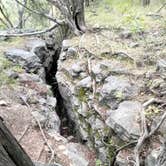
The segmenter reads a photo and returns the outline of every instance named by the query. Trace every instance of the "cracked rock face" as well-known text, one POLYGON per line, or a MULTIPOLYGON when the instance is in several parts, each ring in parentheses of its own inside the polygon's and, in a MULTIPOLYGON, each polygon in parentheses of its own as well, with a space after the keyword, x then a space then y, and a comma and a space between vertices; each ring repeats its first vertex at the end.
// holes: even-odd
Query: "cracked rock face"
POLYGON ((140 128, 139 123, 136 122, 139 117, 139 113, 142 108, 141 103, 132 100, 139 94, 140 87, 130 81, 130 79, 127 75, 129 71, 133 64, 127 61, 129 65, 125 67, 125 59, 116 60, 117 56, 113 57, 109 60, 101 60, 95 57, 91 58, 91 68, 89 68, 88 64, 87 55, 92 56, 91 53, 87 53, 87 50, 83 52, 79 53, 76 47, 77 52, 81 57, 81 62, 77 54, 72 58, 68 56, 68 52, 69 46, 67 50, 62 50, 58 63, 58 70, 56 76, 59 88, 60 94, 64 100, 64 104, 68 112, 69 117, 75 122, 76 128, 83 141, 90 147, 95 148, 98 154, 98 156, 102 161, 107 162, 109 154, 111 150, 106 145, 103 141, 103 139, 107 138, 107 142, 111 141, 112 137, 111 133, 114 132, 118 138, 126 142, 137 138, 140 134, 140 128), (82 77, 82 73, 84 73, 84 77, 82 77), (92 92, 95 90, 96 93, 92 92), (62 57, 66 57, 65 59, 62 57), (91 70, 91 74, 89 71, 91 70))

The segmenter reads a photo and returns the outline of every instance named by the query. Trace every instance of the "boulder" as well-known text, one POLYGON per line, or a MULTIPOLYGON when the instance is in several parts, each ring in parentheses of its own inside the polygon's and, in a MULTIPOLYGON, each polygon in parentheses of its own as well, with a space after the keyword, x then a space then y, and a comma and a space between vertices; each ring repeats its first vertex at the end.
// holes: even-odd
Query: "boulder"
POLYGON ((38 69, 42 68, 41 67, 40 59, 34 54, 35 53, 30 52, 20 49, 10 49, 6 51, 5 54, 6 57, 13 62, 20 65, 24 68, 26 69, 26 71, 30 72, 34 72, 34 73, 38 71, 38 69))
POLYGON ((134 101, 123 101, 119 106, 117 110, 110 110, 110 112, 109 116, 106 121, 106 124, 113 129, 115 133, 119 136, 119 138, 125 141, 129 141, 133 140, 138 139, 139 136, 141 131, 140 130, 140 126, 137 120, 139 117, 140 111, 142 111, 142 107, 141 103, 134 101))
POLYGON ((139 89, 136 85, 132 85, 129 80, 125 77, 110 76, 105 79, 105 82, 103 86, 100 91, 101 95, 100 99, 101 103, 103 102, 110 106, 112 109, 117 107, 117 104, 121 101, 130 99, 137 95, 139 93, 139 89))

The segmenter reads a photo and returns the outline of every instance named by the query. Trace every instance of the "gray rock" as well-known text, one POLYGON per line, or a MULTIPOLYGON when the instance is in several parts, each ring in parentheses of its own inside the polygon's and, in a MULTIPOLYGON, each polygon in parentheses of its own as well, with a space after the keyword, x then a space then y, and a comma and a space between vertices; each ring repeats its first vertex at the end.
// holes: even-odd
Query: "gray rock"
MULTIPOLYGON (((32 114, 40 123, 42 127, 47 129, 49 133, 50 132, 53 132, 51 131, 58 132, 60 131, 60 120, 54 109, 49 108, 47 104, 46 106, 41 106, 40 112, 39 110, 37 110, 33 111, 32 114)), ((35 125, 38 126, 38 124, 35 125)))
POLYGON ((120 153, 122 152, 118 153, 117 157, 116 155, 116 160, 115 165, 120 166, 128 166, 129 165, 128 160, 123 156, 124 155, 120 153))
POLYGON ((66 52, 62 52, 60 55, 60 58, 58 58, 62 61, 66 60, 66 52))
POLYGON ((98 150, 99 154, 99 159, 102 161, 106 161, 107 159, 107 151, 104 147, 100 147, 98 150))
POLYGON ((6 72, 8 73, 7 74, 9 78, 13 79, 17 79, 19 76, 20 75, 16 72, 10 70, 6 72))
POLYGON ((85 118, 87 115, 88 109, 89 109, 87 104, 85 102, 81 102, 81 107, 82 108, 78 109, 78 113, 84 116, 85 118))
POLYGON ((56 107, 57 101, 55 97, 49 97, 48 95, 47 100, 47 105, 52 106, 54 109, 56 107))
POLYGON ((76 86, 89 89, 90 87, 91 89, 92 84, 91 77, 89 76, 83 79, 79 82, 78 82, 76 86))
POLYGON ((71 57, 69 58, 77 56, 77 50, 75 48, 71 47, 69 49, 68 47, 67 53, 67 57, 71 57))
MULTIPOLYGON (((103 80, 108 76, 109 72, 108 70, 104 70, 103 67, 103 65, 99 63, 97 64, 92 66, 92 71, 94 74, 96 78, 96 81, 99 82, 103 80)), ((105 68, 108 68, 106 65, 105 68)))
POLYGON ((54 112, 52 111, 53 112, 50 111, 48 115, 48 119, 47 126, 48 132, 56 132, 54 131, 59 132, 60 132, 60 123, 61 123, 59 118, 55 111, 54 112))
POLYGON ((139 43, 134 42, 133 41, 130 45, 131 48, 135 48, 139 46, 139 43))
POLYGON ((31 42, 30 44, 32 45, 31 52, 35 53, 35 54, 40 58, 41 62, 44 62, 44 60, 47 54, 48 57, 49 53, 47 49, 46 50, 46 45, 44 41, 42 40, 38 40, 40 39, 32 41, 31 42))
MULTIPOLYGON (((151 151, 151 152, 147 157, 145 161, 145 165, 148 166, 157 166, 157 159, 160 153, 160 148, 156 149, 155 149, 151 151)), ((164 164, 163 166, 165 166, 164 164)))
POLYGON ((140 127, 138 122, 137 121, 138 117, 139 119, 139 114, 141 110, 142 112, 142 107, 141 103, 134 101, 123 101, 119 106, 117 110, 110 110, 110 114, 106 121, 106 124, 114 130, 115 132, 122 140, 127 141, 133 140, 138 138, 140 134, 140 127))
POLYGON ((78 144, 71 143, 67 145, 67 149, 65 153, 66 153, 71 161, 72 165, 73 166, 87 166, 89 165, 89 161, 85 158, 85 155, 83 151, 81 151, 77 145, 78 144))
POLYGON ((126 77, 122 77, 110 76, 105 79, 105 83, 102 88, 101 91, 101 96, 100 101, 106 102, 108 105, 112 105, 121 101, 128 99, 130 99, 138 94, 139 90, 139 89, 136 85, 132 85, 126 77))
POLYGON ((62 48, 63 50, 67 50, 71 45, 71 42, 68 40, 63 40, 62 44, 62 48))
POLYGON ((46 46, 46 45, 45 41, 38 38, 33 38, 35 39, 30 39, 28 42, 27 40, 26 47, 28 50, 28 51, 33 52, 36 54, 37 52, 37 55, 40 55, 41 51, 40 53, 40 48, 45 48, 46 46))
POLYGON ((71 68, 73 69, 71 70, 75 73, 80 73, 85 71, 86 69, 85 63, 84 65, 82 62, 77 62, 79 63, 74 63, 71 68))
MULTIPOLYGON (((32 114, 40 123, 42 128, 44 128, 47 121, 47 117, 46 116, 41 113, 43 112, 40 112, 36 110, 37 111, 33 111, 32 114)), ((38 126, 38 124, 35 125, 38 126)))
POLYGON ((159 59, 157 63, 157 70, 164 72, 166 72, 166 60, 162 59, 159 59))
POLYGON ((20 82, 26 82, 30 80, 36 82, 42 82, 42 79, 40 78, 39 77, 37 74, 33 74, 25 73, 22 74, 23 73, 19 74, 19 78, 20 82))
POLYGON ((6 51, 5 54, 5 55, 7 58, 15 63, 20 65, 26 69, 26 71, 31 72, 37 72, 37 70, 41 68, 41 65, 40 60, 35 54, 24 50, 18 49, 10 49, 6 51))
POLYGON ((122 32, 121 31, 120 36, 122 38, 127 39, 132 37, 132 32, 127 30, 122 32))

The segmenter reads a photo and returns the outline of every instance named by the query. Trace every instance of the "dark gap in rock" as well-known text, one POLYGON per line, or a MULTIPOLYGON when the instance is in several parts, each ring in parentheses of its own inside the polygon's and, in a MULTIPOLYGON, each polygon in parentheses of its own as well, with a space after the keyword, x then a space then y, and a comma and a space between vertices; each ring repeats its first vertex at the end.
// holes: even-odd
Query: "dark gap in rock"
MULTIPOLYGON (((46 74, 46 81, 51 87, 51 89, 53 93, 57 100, 57 102, 56 111, 61 121, 60 132, 61 135, 67 138, 67 137, 71 136, 75 139, 72 139, 72 141, 77 142, 79 142, 77 137, 76 135, 76 131, 74 122, 69 118, 68 114, 63 102, 63 99, 59 91, 58 85, 56 77, 56 74, 58 65, 58 61, 61 50, 61 47, 54 52, 54 53, 52 61, 49 65, 49 69, 46 68, 45 70, 46 74)), ((53 47, 52 50, 50 51, 53 51, 53 47)), ((50 47, 49 49, 51 49, 50 47)))

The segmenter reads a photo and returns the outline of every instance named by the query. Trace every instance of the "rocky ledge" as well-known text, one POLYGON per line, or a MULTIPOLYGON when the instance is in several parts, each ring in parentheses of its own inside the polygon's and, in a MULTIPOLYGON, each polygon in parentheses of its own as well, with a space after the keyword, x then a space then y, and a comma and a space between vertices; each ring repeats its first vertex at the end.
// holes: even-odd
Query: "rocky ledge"
MULTIPOLYGON (((126 53, 123 51, 113 51, 108 39, 105 39, 104 35, 112 35, 111 31, 104 30, 101 34, 85 34, 81 37, 76 37, 69 40, 61 40, 59 45, 54 41, 50 46, 50 40, 36 42, 39 39, 34 39, 29 43, 37 43, 25 45, 26 51, 10 50, 6 52, 6 57, 13 61, 23 66, 28 73, 35 72, 35 83, 39 80, 38 76, 42 78, 52 78, 54 82, 51 81, 56 98, 50 97, 47 94, 45 98, 37 97, 47 111, 43 113, 42 109, 33 111, 33 115, 42 121, 46 117, 45 114, 49 114, 48 122, 54 122, 48 126, 52 126, 49 134, 56 139, 56 147, 57 151, 55 150, 60 162, 66 166, 70 165, 73 166, 93 166, 95 163, 105 165, 112 163, 116 165, 121 165, 126 166, 134 162, 134 155, 133 147, 128 147, 119 151, 116 155, 116 150, 128 143, 138 140, 142 133, 141 126, 141 114, 144 113, 147 118, 148 126, 151 131, 158 123, 165 109, 164 105, 160 106, 160 102, 165 101, 165 93, 166 86, 165 82, 166 64, 166 59, 162 58, 155 60, 151 65, 141 64, 139 58, 126 53), (60 100, 63 100, 56 111, 59 112, 58 115, 64 114, 73 124, 70 130, 73 130, 74 136, 79 143, 69 142, 69 135, 67 138, 57 135, 60 124, 59 119, 55 111, 50 111, 48 107, 58 105, 60 100), (146 102, 155 97, 160 99, 159 104, 156 102, 147 104, 146 102), (95 162, 95 157, 89 148, 95 152, 98 158, 95 162)), ((159 131, 149 143, 145 147, 144 154, 142 154, 143 164, 150 165, 156 162, 158 157, 164 152, 165 144, 160 143, 166 138, 165 127, 166 123, 163 123, 159 131)), ((19 76, 24 82, 28 78, 33 76, 32 73, 27 75, 19 76)), ((116 41, 120 41, 120 37, 116 37, 116 41)), ((65 120, 63 117, 61 123, 65 120)))
MULTIPOLYGON (((137 140, 142 135, 141 126, 141 114, 144 113, 150 123, 154 124, 150 128, 155 126, 159 119, 155 122, 154 117, 160 117, 164 111, 165 107, 159 107, 153 103, 150 103, 145 109, 144 103, 155 96, 152 91, 155 89, 156 94, 165 91, 166 87, 165 80, 165 65, 166 59, 157 59, 152 65, 140 66, 137 58, 124 52, 112 52, 111 47, 102 47, 108 44, 108 39, 105 44, 104 35, 96 34, 86 34, 80 38, 78 37, 68 40, 63 41, 62 49, 58 63, 58 69, 56 74, 59 90, 64 102, 65 107, 70 118, 75 124, 75 126, 82 140, 86 145, 95 149, 99 159, 106 165, 115 157, 115 150, 127 143, 137 140), (153 107, 154 110, 158 110, 158 113, 154 113, 149 110, 153 107), (98 36, 94 39, 94 35, 98 36), (157 85, 153 84, 157 81, 157 85)), ((116 158, 116 165, 127 165, 134 159, 133 148, 127 148, 124 150, 120 151, 116 158), (131 155, 131 160, 126 158, 131 155)), ((156 161, 158 157, 152 157, 154 152, 149 149, 145 154, 151 156, 146 159, 146 164, 150 165, 152 158, 156 161)), ((162 145, 156 136, 156 140, 152 140, 156 143, 150 143, 152 150, 157 147, 151 144, 157 144, 159 149, 162 145)), ((164 94, 159 96, 162 101, 166 100, 164 94)), ((160 134, 162 135, 166 132, 163 129, 160 134)), ((106 35, 112 32, 105 31, 106 35)))

